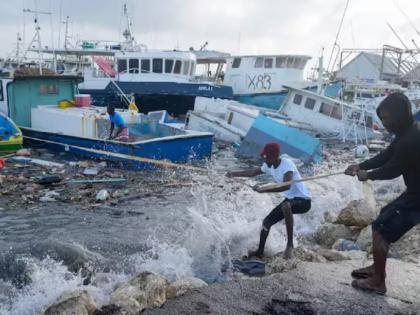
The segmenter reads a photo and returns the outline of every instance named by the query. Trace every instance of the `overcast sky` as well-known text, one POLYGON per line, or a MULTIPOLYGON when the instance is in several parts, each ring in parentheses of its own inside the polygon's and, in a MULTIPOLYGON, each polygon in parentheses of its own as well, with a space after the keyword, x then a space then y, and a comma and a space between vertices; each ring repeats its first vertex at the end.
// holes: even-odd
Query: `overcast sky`
MULTIPOLYGON (((33 14, 23 13, 23 8, 52 12, 53 33, 51 30, 51 20, 49 15, 40 15, 42 43, 51 47, 53 35, 55 48, 61 33, 61 47, 64 39, 64 25, 60 25, 60 10, 62 21, 68 15, 71 21, 70 29, 74 39, 120 40, 123 23, 122 15, 123 3, 127 3, 133 22, 133 28, 136 39, 153 49, 187 49, 192 46, 197 49, 205 42, 209 42, 208 48, 238 54, 276 54, 293 53, 306 54, 316 58, 324 46, 327 62, 347 0, 153 0, 0 0, 0 42, 0 56, 5 57, 16 45, 16 32, 20 32, 28 45, 34 33, 33 14)), ((415 28, 420 31, 420 0, 350 0, 349 5, 338 42, 342 48, 381 48, 384 43, 401 47, 403 46, 385 23, 390 23, 402 39, 410 48, 414 48, 412 38, 420 47, 420 37, 416 32, 415 28)))

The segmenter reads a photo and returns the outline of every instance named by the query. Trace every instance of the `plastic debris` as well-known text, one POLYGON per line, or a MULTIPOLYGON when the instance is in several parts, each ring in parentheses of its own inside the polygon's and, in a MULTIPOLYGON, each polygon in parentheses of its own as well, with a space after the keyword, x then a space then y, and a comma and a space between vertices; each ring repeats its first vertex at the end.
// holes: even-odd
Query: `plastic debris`
POLYGON ((88 167, 90 168, 86 168, 83 172, 84 175, 91 176, 95 176, 99 173, 99 169, 94 167, 88 167))
POLYGON ((103 189, 101 190, 100 190, 96 196, 96 200, 99 201, 103 201, 107 200, 110 196, 107 190, 103 189))
POLYGON ((64 166, 64 164, 38 159, 23 157, 12 157, 11 159, 16 162, 34 164, 47 167, 56 168, 63 168, 64 166))

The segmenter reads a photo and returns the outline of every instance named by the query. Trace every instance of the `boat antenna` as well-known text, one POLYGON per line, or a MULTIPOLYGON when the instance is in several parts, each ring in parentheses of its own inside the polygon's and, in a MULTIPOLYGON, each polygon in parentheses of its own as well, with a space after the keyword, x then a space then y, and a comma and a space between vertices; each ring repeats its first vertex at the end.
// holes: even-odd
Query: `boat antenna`
POLYGON ((416 32, 418 36, 420 36, 420 32, 416 27, 410 18, 405 12, 399 5, 395 0, 393 0, 394 3, 401 13, 405 16, 409 23, 415 31, 416 32))
MULTIPOLYGON (((398 39, 405 49, 408 51, 411 50, 408 47, 401 38, 395 30, 390 24, 390 23, 387 22, 388 27, 390 28, 393 33, 398 39)), ((413 58, 416 63, 418 62, 414 55, 412 53, 410 54, 412 58, 413 58)))
MULTIPOLYGON (((347 0, 347 1, 339 26, 335 39, 335 41, 332 49, 327 68, 327 72, 328 70, 329 72, 331 63, 333 68, 335 63, 336 62, 332 63, 333 56, 336 49, 336 47, 338 47, 337 56, 340 49, 340 47, 338 44, 338 38, 341 32, 342 27, 345 16, 349 5, 350 0, 347 0)), ((332 69, 331 70, 332 72, 332 69)))

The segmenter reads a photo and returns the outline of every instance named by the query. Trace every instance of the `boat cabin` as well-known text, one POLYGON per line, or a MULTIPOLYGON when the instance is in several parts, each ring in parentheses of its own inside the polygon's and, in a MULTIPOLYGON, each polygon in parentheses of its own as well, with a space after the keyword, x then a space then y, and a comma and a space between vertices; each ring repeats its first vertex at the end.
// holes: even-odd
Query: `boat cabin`
POLYGON ((278 111, 282 114, 297 122, 308 123, 316 129, 325 134, 336 134, 342 137, 356 137, 360 139, 372 138, 376 127, 374 123, 374 113, 367 111, 355 106, 306 90, 289 87, 289 93, 285 102, 278 111))
POLYGON ((289 85, 304 82, 304 69, 308 61, 312 57, 303 55, 254 55, 252 56, 238 56, 227 58, 226 72, 224 78, 224 84, 232 87, 235 94, 273 93, 284 91, 283 85, 289 85))
POLYGON ((194 54, 188 52, 172 51, 137 51, 133 52, 117 52, 115 55, 117 78, 118 81, 155 81, 163 82, 167 81, 186 82, 191 80, 195 73, 196 63, 196 58, 194 54))

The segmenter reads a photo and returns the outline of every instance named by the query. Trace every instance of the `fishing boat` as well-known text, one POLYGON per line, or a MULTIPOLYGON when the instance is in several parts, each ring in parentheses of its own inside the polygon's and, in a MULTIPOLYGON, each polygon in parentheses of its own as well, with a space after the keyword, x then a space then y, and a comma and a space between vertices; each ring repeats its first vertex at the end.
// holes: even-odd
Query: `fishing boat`
POLYGON ((345 141, 365 142, 369 139, 376 138, 381 134, 376 130, 380 127, 375 123, 375 112, 364 109, 314 92, 289 86, 289 92, 287 97, 283 104, 280 108, 278 113, 283 115, 295 122, 308 124, 318 131, 320 138, 339 139, 345 141))
POLYGON ((52 55, 51 67, 59 73, 76 74, 81 74, 85 78, 79 85, 80 92, 84 94, 91 94, 95 106, 105 106, 111 103, 120 108, 127 108, 128 103, 134 102, 142 113, 147 113, 151 111, 166 110, 172 115, 179 116, 185 115, 187 111, 193 109, 196 97, 222 98, 231 99, 234 95, 231 87, 208 81, 197 81, 195 75, 197 60, 196 55, 189 51, 182 51, 170 49, 150 50, 146 45, 137 42, 131 29, 132 24, 127 7, 124 4, 124 13, 126 24, 123 33, 124 41, 117 43, 85 40, 78 43, 73 47, 68 47, 67 40, 64 49, 43 49, 39 51, 31 48, 31 51, 44 54, 52 55))
POLYGON ((0 112, 0 155, 9 153, 14 152, 22 148, 23 140, 22 133, 21 131, 12 120, 0 112))
POLYGON ((82 81, 82 77, 50 75, 52 76, 28 76, 16 77, 7 86, 7 99, 9 116, 15 121, 22 131, 25 142, 38 144, 55 151, 63 151, 84 157, 98 159, 113 162, 119 166, 138 170, 152 167, 162 160, 174 163, 185 163, 196 160, 209 159, 211 154, 213 135, 205 132, 186 131, 175 127, 165 122, 166 112, 150 113, 146 115, 133 110, 118 110, 127 123, 130 133, 130 138, 128 142, 108 140, 110 123, 106 112, 106 108, 93 106, 62 108, 58 104, 63 100, 73 100, 78 92, 78 84, 82 81))
POLYGON ((311 162, 319 162, 322 160, 320 140, 313 136, 318 132, 314 128, 307 124, 303 123, 297 123, 282 115, 276 112, 261 108, 240 103, 236 101, 228 100, 209 100, 205 98, 197 98, 195 106, 195 110, 188 113, 187 118, 186 128, 189 128, 213 133, 216 139, 234 143, 238 146, 237 155, 246 158, 254 158, 259 157, 259 154, 266 143, 274 141, 282 145, 282 152, 291 156, 299 159, 306 163, 311 162))
POLYGON ((232 86, 235 100, 245 104, 253 105, 277 110, 284 100, 288 92, 284 85, 295 86, 304 88, 315 84, 311 82, 304 81, 304 68, 311 57, 304 55, 248 55, 246 56, 234 56, 227 58, 226 69, 223 82, 225 85, 232 86))

